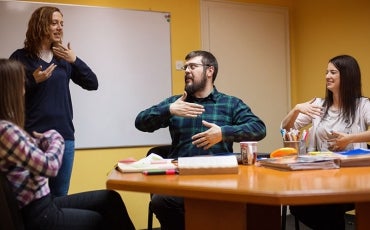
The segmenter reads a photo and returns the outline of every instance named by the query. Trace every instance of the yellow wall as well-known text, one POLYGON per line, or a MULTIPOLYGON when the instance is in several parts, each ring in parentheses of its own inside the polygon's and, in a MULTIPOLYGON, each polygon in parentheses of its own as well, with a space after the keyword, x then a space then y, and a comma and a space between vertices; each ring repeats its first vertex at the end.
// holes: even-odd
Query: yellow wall
POLYGON ((308 1, 302 0, 294 0, 293 7, 291 14, 292 26, 291 30, 292 66, 294 70, 292 73, 292 101, 293 105, 300 102, 308 100, 316 96, 324 97, 325 91, 325 74, 328 60, 336 55, 347 54, 354 56, 360 64, 362 75, 363 94, 370 97, 370 90, 369 86, 370 80, 370 43, 370 27, 368 23, 370 22, 370 1, 366 0, 354 0, 350 1, 346 0, 312 0, 308 1))
MULTIPOLYGON (((369 96, 369 78, 364 77, 370 75, 370 68, 368 64, 370 60, 369 44, 370 38, 370 2, 366 0, 309 0, 237 0, 233 2, 240 2, 266 4, 288 7, 290 12, 291 38, 291 50, 292 104, 303 101, 315 96, 323 96, 324 90, 324 74, 328 58, 343 53, 351 54, 357 58, 362 68, 364 94, 369 96)), ((39 2, 50 2, 122 8, 128 9, 162 11, 171 13, 171 40, 172 78, 173 94, 180 94, 183 90, 183 73, 174 69, 175 60, 183 60, 185 54, 192 50, 201 48, 200 23, 200 0, 107 0, 103 1, 93 0, 65 0, 51 1, 43 0, 39 2)), ((75 164, 71 184, 70 193, 105 188, 106 175, 118 160, 127 157, 142 158, 150 147, 141 147, 139 148, 126 148, 91 150, 82 150, 76 151, 75 164)), ((121 192, 131 217, 138 229, 146 228, 147 214, 147 205, 150 195, 130 192, 121 192)), ((90 29, 95 29, 93 24, 90 29)))

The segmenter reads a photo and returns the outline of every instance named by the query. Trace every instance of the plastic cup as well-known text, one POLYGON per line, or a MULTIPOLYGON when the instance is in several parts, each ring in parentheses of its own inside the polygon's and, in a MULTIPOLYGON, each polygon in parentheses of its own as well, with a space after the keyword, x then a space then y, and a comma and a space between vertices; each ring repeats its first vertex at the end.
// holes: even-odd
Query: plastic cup
POLYGON ((303 155, 307 154, 306 145, 304 140, 300 140, 302 141, 285 141, 283 142, 284 146, 285 147, 289 147, 297 149, 298 156, 299 155, 303 155))
POLYGON ((255 164, 257 157, 257 143, 259 142, 240 142, 241 156, 241 163, 244 165, 251 165, 255 164))

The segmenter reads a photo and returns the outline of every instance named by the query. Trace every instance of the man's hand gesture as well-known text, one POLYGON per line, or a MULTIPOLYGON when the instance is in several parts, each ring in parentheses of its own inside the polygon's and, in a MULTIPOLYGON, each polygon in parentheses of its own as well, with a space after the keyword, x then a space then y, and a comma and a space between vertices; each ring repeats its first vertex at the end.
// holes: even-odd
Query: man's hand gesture
POLYGON ((222 140, 222 134, 221 127, 213 123, 210 123, 203 120, 202 122, 205 127, 210 128, 206 131, 197 134, 192 137, 193 142, 192 143, 198 147, 206 150, 222 140))
POLYGON ((202 114, 205 111, 203 106, 198 104, 194 103, 185 102, 186 96, 187 98, 187 94, 185 91, 184 94, 178 99, 173 103, 170 106, 170 112, 172 115, 184 117, 197 117, 197 116, 202 114))

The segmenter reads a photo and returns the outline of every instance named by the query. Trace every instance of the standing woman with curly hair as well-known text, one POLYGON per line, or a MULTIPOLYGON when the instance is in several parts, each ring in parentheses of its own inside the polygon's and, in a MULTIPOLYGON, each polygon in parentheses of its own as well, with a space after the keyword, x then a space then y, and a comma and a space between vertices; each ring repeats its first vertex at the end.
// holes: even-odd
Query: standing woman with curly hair
POLYGON ((86 63, 76 56, 69 43, 65 47, 62 43, 64 22, 62 13, 58 8, 49 6, 43 6, 34 11, 29 21, 24 44, 24 48, 16 50, 10 57, 23 63, 26 69, 26 109, 25 128, 27 132, 32 133, 33 131, 42 132, 51 129, 57 130, 63 137, 65 141, 65 147, 62 166, 57 176, 50 178, 50 186, 52 194, 56 196, 62 196, 68 194, 69 187, 74 157, 75 147, 75 143, 73 119, 73 110, 69 85, 71 80, 76 84, 87 90, 97 90, 98 86, 98 81, 95 74, 86 63))

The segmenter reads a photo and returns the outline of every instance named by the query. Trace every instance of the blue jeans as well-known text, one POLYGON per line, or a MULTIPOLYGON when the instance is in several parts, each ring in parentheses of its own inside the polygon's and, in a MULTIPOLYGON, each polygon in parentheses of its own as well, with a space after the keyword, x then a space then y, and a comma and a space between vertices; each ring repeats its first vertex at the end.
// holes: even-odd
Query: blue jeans
POLYGON ((65 148, 61 167, 56 177, 53 177, 49 178, 49 185, 51 192, 51 194, 57 197, 59 196, 63 196, 68 194, 73 165, 75 149, 75 142, 72 140, 65 140, 65 148))
POLYGON ((71 230, 93 230, 116 229, 134 230, 135 228, 129 216, 124 203, 118 193, 112 190, 99 190, 95 191, 92 191, 54 198, 51 194, 34 201, 27 205, 22 210, 23 218, 26 226, 26 230, 36 229, 41 230, 62 230, 66 229, 71 230))

